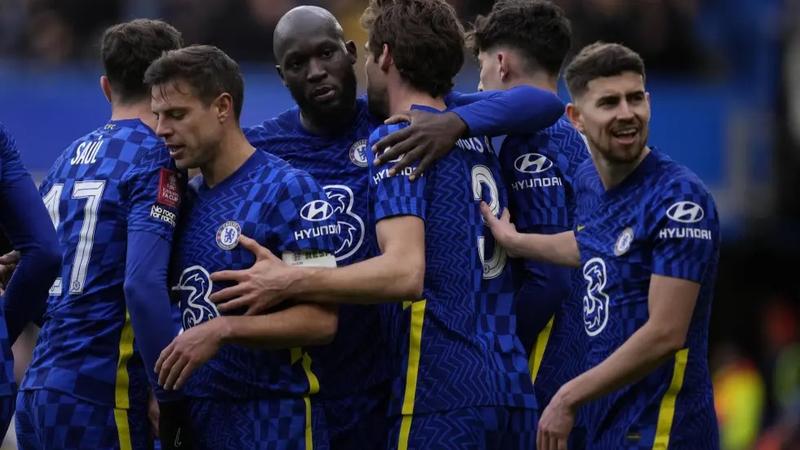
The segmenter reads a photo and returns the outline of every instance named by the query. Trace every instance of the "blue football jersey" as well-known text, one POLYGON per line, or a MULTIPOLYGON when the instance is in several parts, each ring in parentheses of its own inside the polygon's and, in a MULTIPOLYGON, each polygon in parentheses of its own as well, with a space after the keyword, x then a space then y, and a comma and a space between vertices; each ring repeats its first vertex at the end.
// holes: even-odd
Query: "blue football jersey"
POLYGON ((22 163, 19 152, 16 147, 15 141, 8 132, 3 124, 0 122, 0 182, 9 183, 27 175, 27 171, 22 163))
POLYGON ((619 185, 605 192, 592 161, 587 160, 578 169, 578 206, 575 232, 581 256, 581 271, 584 279, 583 318, 585 331, 589 338, 588 364, 593 366, 603 361, 648 320, 648 294, 651 275, 655 274, 694 281, 701 285, 684 348, 641 380, 628 385, 586 405, 587 447, 605 449, 637 448, 716 449, 719 444, 707 358, 708 324, 719 251, 719 225, 715 203, 703 183, 690 171, 653 148, 638 167, 619 185))
MULTIPOLYGON (((238 245, 238 237, 243 234, 254 239, 280 257, 283 253, 318 252, 333 253, 337 229, 334 212, 321 187, 307 173, 291 168, 284 160, 257 150, 240 168, 213 188, 208 188, 200 176, 192 180, 187 191, 186 203, 173 252, 171 283, 179 301, 183 329, 189 328, 219 316, 215 306, 208 298, 211 293, 225 286, 210 281, 210 274, 222 270, 248 269, 255 261, 254 255, 238 245)), ((222 399, 247 399, 314 394, 318 389, 318 380, 312 369, 312 360, 302 348, 269 351, 231 344, 222 347, 215 357, 202 366, 191 376, 184 389, 187 396, 222 399)))
MULTIPOLYGON (((533 134, 509 136, 503 141, 499 155, 504 178, 509 188, 509 209, 513 222, 521 233, 555 233, 573 229, 576 204, 574 184, 577 167, 590 156, 584 137, 563 117, 552 126, 533 134)), ((539 405, 544 408, 563 383, 582 373, 586 339, 581 318, 582 306, 581 297, 573 295, 574 287, 583 284, 580 271, 557 267, 548 268, 542 263, 524 260, 518 277, 517 304, 517 330, 524 348, 529 354, 529 365, 539 405), (541 274, 545 267, 552 278, 543 281, 541 274)))
MULTIPOLYGON (((14 140, 8 133, 5 127, 0 123, 0 191, 20 179, 29 176, 22 162, 14 140)), ((5 315, 0 307, 0 396, 12 395, 15 388, 13 369, 14 361, 8 336, 5 315)), ((1 295, 0 300, 4 300, 1 295)))
POLYGON ((150 128, 138 120, 112 121, 74 142, 59 156, 40 187, 44 202, 55 225, 63 256, 61 275, 51 287, 44 323, 34 350, 32 363, 20 388, 24 390, 46 388, 69 394, 87 401, 126 409, 134 395, 133 386, 140 386, 146 400, 147 386, 126 307, 124 291, 127 234, 132 231, 150 232, 171 243, 182 197, 181 176, 175 169, 166 147, 150 128))
MULTIPOLYGON (((505 405, 520 407, 536 407, 523 349, 515 333, 513 282, 505 253, 494 241, 480 215, 479 200, 485 200, 497 214, 508 202, 501 178, 499 163, 487 138, 460 139, 456 148, 414 183, 407 178, 413 166, 392 177, 388 176, 389 165, 374 167, 373 155, 369 152, 373 217, 376 222, 396 216, 413 215, 425 220, 426 270, 422 298, 395 305, 391 341, 394 346, 399 371, 393 379, 391 413, 408 415, 477 406, 505 405)), ((380 126, 370 137, 369 145, 408 124, 380 126)))
MULTIPOLYGON (((277 117, 245 130, 247 137, 255 147, 282 158, 293 166, 309 173, 322 185, 330 203, 336 211, 339 233, 335 254, 338 265, 346 265, 364 260, 376 255, 376 243, 370 220, 368 195, 367 140, 375 123, 368 111, 366 98, 358 98, 355 121, 351 127, 333 135, 313 135, 302 126, 299 107, 291 108, 277 117)), ((367 390, 388 380, 389 374, 386 345, 380 319, 381 305, 341 305, 339 309, 339 327, 334 341, 329 345, 310 349, 321 378, 320 395, 326 397, 346 397, 349 393, 367 390)))

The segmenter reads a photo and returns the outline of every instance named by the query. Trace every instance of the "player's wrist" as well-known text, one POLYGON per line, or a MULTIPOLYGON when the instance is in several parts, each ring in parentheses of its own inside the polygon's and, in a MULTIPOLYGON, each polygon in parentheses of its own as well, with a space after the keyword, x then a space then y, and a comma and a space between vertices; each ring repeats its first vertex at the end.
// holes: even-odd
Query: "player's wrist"
POLYGON ((454 130, 455 133, 457 133, 457 137, 465 137, 469 129, 467 124, 463 118, 457 113, 451 111, 444 114, 444 116, 448 118, 449 122, 448 128, 454 130))
POLYGON ((235 328, 231 322, 231 317, 225 316, 221 316, 209 322, 209 324, 213 324, 214 328, 213 329, 212 338, 216 340, 221 345, 231 343, 235 338, 234 332, 235 328))

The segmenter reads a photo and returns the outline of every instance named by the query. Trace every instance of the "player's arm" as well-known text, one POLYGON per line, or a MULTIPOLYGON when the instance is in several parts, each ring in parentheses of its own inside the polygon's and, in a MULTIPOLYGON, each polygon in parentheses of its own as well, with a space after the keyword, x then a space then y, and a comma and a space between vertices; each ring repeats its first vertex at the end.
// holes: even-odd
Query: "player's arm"
MULTIPOLYGON (((274 257, 262 259, 246 271, 212 273, 212 281, 234 281, 236 285, 219 291, 210 297, 221 311, 247 306, 256 311, 263 311, 288 298, 296 298, 323 303, 379 303, 417 299, 421 295, 425 269, 424 217, 425 205, 424 196, 425 178, 413 183, 403 176, 389 176, 385 169, 375 168, 372 155, 367 153, 372 183, 370 195, 373 202, 377 237, 382 255, 348 266, 334 269, 290 267, 274 257)), ((398 126, 380 127, 370 138, 371 144, 380 133, 388 132, 398 126)))
POLYGON ((61 266, 61 253, 54 227, 33 181, 18 159, 18 154, 10 138, 0 133, 0 145, 4 146, 2 153, 5 160, 0 162, 0 206, 4 210, 0 217, 0 226, 15 250, 19 251, 19 258, 14 273, 5 287, 4 298, 4 312, 8 330, 9 342, 13 343, 28 323, 36 320, 44 313, 49 289, 56 277, 61 266))
POLYGON ((378 222, 376 229, 381 255, 348 266, 336 268, 313 268, 289 266, 260 246, 252 250, 266 256, 260 259, 249 269, 242 271, 225 271, 212 274, 212 281, 236 281, 236 285, 216 292, 209 297, 222 312, 248 306, 250 314, 262 312, 286 299, 297 298, 322 304, 335 303, 383 303, 416 299, 421 295, 425 269, 424 224, 419 217, 409 215, 389 218, 378 222))
POLYGON ((178 392, 168 392, 159 386, 153 369, 160 353, 178 332, 178 325, 173 321, 168 288, 168 270, 172 243, 182 192, 178 173, 168 168, 169 154, 164 146, 145 149, 152 157, 150 164, 140 160, 121 181, 120 186, 124 201, 128 206, 127 243, 125 265, 125 280, 123 286, 126 306, 137 345, 143 360, 147 376, 159 405, 159 434, 163 445, 170 445, 179 436, 185 443, 190 439, 187 400, 178 392))
MULTIPOLYGON (((194 371, 216 355, 222 346, 228 344, 237 344, 271 350, 329 344, 335 336, 338 322, 337 306, 306 303, 286 302, 275 311, 262 315, 228 316, 223 315, 184 331, 171 342, 161 353, 155 365, 155 369, 158 374, 159 383, 166 389, 180 389, 194 371)), ((254 240, 240 235, 240 244, 255 254, 258 261, 275 257, 254 240)), ((333 257, 328 255, 327 261, 332 261, 333 257)))
POLYGON ((672 356, 684 346, 700 287, 698 282, 653 274, 651 278, 648 300, 649 319, 638 330, 604 361, 563 385, 553 398, 542 415, 539 427, 540 448, 561 448, 554 446, 547 447, 545 443, 554 440, 566 440, 575 413, 579 407, 589 401, 607 394, 644 377, 672 356), (562 432, 568 424, 567 433, 562 432))
POLYGON ((580 263, 580 254, 573 230, 554 234, 519 233, 511 222, 508 210, 504 210, 500 218, 496 218, 485 203, 481 201, 481 211, 487 225, 491 230, 497 242, 505 248, 510 256, 536 260, 547 263, 571 267, 578 267, 580 263))
POLYGON ((451 150, 458 138, 469 136, 490 136, 531 133, 554 124, 564 112, 564 106, 557 96, 548 91, 529 86, 520 86, 504 91, 490 91, 467 94, 453 92, 446 97, 448 106, 457 106, 447 113, 439 114, 416 110, 410 111, 391 117, 386 123, 408 121, 412 125, 384 137, 373 145, 372 150, 383 155, 376 162, 392 161, 403 156, 391 169, 398 172, 413 162, 420 162, 412 175, 414 179, 451 150))

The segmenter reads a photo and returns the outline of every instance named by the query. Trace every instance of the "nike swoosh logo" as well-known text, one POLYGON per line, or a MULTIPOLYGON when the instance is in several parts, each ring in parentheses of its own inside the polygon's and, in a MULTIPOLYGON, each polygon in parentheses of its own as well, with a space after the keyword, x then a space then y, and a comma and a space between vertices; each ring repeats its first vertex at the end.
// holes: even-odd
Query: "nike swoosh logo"
POLYGON ((577 225, 577 230, 578 232, 582 231, 585 227, 584 225, 577 225))
POLYGON ((182 442, 180 438, 180 433, 181 435, 182 428, 179 428, 176 433, 176 434, 174 442, 174 446, 175 448, 179 448, 182 447, 182 442))

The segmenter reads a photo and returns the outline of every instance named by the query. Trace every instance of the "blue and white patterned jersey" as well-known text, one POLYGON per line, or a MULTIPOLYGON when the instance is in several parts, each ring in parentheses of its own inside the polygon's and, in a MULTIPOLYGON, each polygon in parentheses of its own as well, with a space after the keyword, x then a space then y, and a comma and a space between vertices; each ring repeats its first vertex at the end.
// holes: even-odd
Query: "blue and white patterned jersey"
MULTIPOLYGON (((284 160, 257 150, 239 169, 212 188, 207 188, 201 176, 191 180, 175 246, 171 274, 173 290, 178 295, 183 328, 187 329, 219 316, 216 306, 208 299, 209 295, 226 286, 210 281, 210 274, 222 270, 248 269, 255 261, 254 255, 238 245, 238 237, 243 234, 254 239, 278 256, 287 253, 303 253, 312 258, 319 252, 330 254, 335 250, 333 239, 338 231, 334 212, 321 187, 307 173, 291 168, 284 160)), ((218 353, 191 376, 184 389, 187 396, 221 399, 248 399, 313 394, 318 391, 318 380, 312 369, 312 360, 302 348, 268 351, 233 344, 223 346, 218 353)))
MULTIPOLYGON (((397 216, 410 215, 420 217, 425 223, 426 268, 423 297, 395 306, 391 337, 400 371, 394 379, 390 414, 417 414, 476 406, 506 405, 520 407, 536 407, 523 349, 515 333, 513 284, 505 253, 493 240, 481 217, 479 202, 484 199, 498 214, 507 203, 505 190, 501 181, 499 163, 487 138, 471 138, 458 141, 457 147, 417 180, 412 182, 407 177, 413 166, 394 176, 388 176, 389 165, 374 167, 374 157, 369 152, 373 214, 376 222, 397 216)), ((370 137, 369 145, 408 124, 380 126, 370 137)))
POLYGON ((61 275, 51 288, 43 327, 34 350, 33 359, 21 386, 22 390, 51 389, 93 402, 127 409, 133 384, 146 388, 142 364, 134 345, 134 337, 127 311, 124 292, 127 234, 133 231, 150 232, 171 243, 182 196, 182 181, 163 143, 152 130, 139 120, 112 121, 74 142, 58 158, 40 187, 44 202, 56 227, 63 254, 61 275), (137 384, 132 372, 142 375, 137 384))
MULTIPOLYGON (((323 186, 329 201, 336 211, 339 234, 335 254, 338 265, 348 265, 377 255, 377 246, 370 222, 368 196, 367 139, 375 123, 368 111, 366 98, 358 98, 354 125, 340 133, 322 136, 309 133, 302 125, 299 107, 291 108, 277 117, 245 130, 247 137, 256 148, 278 156, 297 168, 308 172, 323 186)), ((339 329, 333 342, 326 346, 309 349, 318 367, 321 380, 320 395, 324 397, 344 397, 353 392, 362 392, 387 381, 390 375, 385 341, 380 319, 381 305, 341 305, 339 309, 339 329)))
MULTIPOLYGON (((577 167, 590 156, 584 137, 563 117, 553 125, 534 134, 509 136, 503 141, 499 155, 504 177, 509 190, 509 210, 514 224, 520 232, 550 234, 571 230, 574 226, 576 202, 574 185, 577 167)), ((563 384, 584 371, 583 358, 586 340, 581 318, 582 304, 580 296, 573 295, 576 287, 582 283, 581 271, 549 266, 545 263, 523 260, 517 280, 519 284, 517 295, 517 331, 524 348, 529 354, 529 363, 539 406, 544 407, 563 384)))
MULTIPOLYGON (((5 127, 0 123, 0 199, 4 194, 4 190, 20 179, 29 176, 22 162, 14 140, 8 133, 5 127)), ((5 314, 0 307, 0 396, 12 395, 15 389, 13 369, 14 362, 6 324, 5 314)), ((0 296, 4 303, 4 298, 0 296)))
POLYGON ((584 280, 583 307, 584 328, 589 338, 588 365, 593 366, 603 361, 648 320, 648 292, 652 274, 689 280, 701 285, 684 348, 642 379, 586 405, 587 447, 605 449, 636 448, 716 449, 719 444, 707 358, 708 325, 719 251, 719 221, 714 200, 698 177, 655 148, 620 185, 605 192, 591 159, 579 166, 577 175, 578 208, 575 232, 581 256, 581 269, 584 280))

